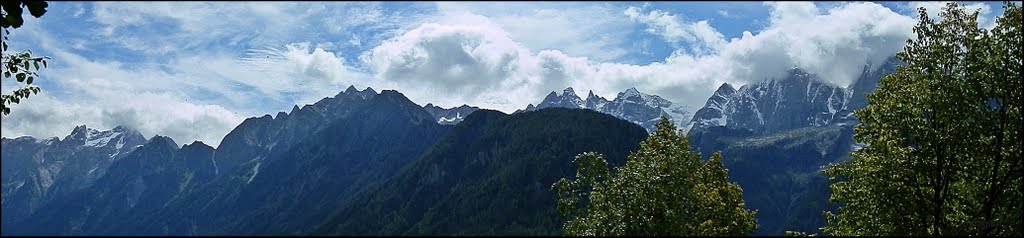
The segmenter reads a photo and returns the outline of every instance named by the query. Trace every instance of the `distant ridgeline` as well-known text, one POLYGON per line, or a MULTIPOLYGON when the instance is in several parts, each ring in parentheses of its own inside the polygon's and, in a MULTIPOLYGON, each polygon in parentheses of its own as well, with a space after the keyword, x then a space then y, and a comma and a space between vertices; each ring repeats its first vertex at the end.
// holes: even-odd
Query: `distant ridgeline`
POLYGON ((590 93, 583 100, 570 88, 549 94, 542 102, 510 115, 466 105, 446 109, 430 104, 418 106, 397 91, 349 88, 332 97, 285 112, 246 119, 224 137, 215 148, 198 141, 179 147, 171 138, 158 135, 148 139, 124 125, 105 132, 79 125, 65 139, 2 138, 2 235, 560 235, 565 219, 555 212, 556 197, 550 186, 556 179, 576 174, 571 160, 577 153, 599 151, 613 166, 621 166, 630 152, 635 151, 662 115, 683 127, 690 126, 690 142, 706 156, 721 150, 730 179, 740 184, 748 207, 758 210, 759 234, 781 235, 784 230, 814 232, 823 225, 822 211, 828 209, 828 186, 819 170, 828 163, 843 160, 854 147, 850 126, 857 122, 849 113, 866 105, 865 95, 873 90, 879 78, 892 72, 898 63, 891 59, 876 70, 868 70, 850 87, 837 87, 796 68, 786 77, 747 85, 736 89, 726 83, 691 117, 687 109, 655 95, 648 95, 631 88, 608 100, 590 93))

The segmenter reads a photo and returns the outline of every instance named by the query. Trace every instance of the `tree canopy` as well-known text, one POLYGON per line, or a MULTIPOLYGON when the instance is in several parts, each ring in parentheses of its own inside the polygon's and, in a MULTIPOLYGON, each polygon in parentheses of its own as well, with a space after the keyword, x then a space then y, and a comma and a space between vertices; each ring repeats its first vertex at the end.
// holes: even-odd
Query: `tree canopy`
POLYGON ((728 182, 726 169, 722 166, 720 153, 716 153, 706 161, 702 161, 700 155, 692 152, 686 137, 679 135, 675 126, 664 117, 656 126, 656 131, 640 144, 640 150, 629 155, 624 166, 616 170, 611 170, 602 155, 595 153, 584 153, 576 156, 574 162, 578 167, 576 177, 572 180, 562 178, 552 186, 557 192, 559 214, 570 217, 565 226, 565 235, 584 235, 745 235, 753 232, 757 226, 754 216, 755 211, 747 210, 741 196, 742 190, 737 184, 728 182))
POLYGON ((861 123, 855 129, 855 139, 867 146, 851 154, 851 160, 831 166, 825 173, 830 176, 832 193, 830 201, 841 205, 837 214, 825 213, 828 224, 821 230, 828 235, 1019 235, 1024 232, 1022 192, 1024 185, 1021 157, 1021 127, 1024 122, 1021 114, 1022 64, 1021 57, 1022 37, 1020 32, 1022 21, 1020 7, 1007 1, 1004 14, 991 31, 978 26, 978 12, 971 13, 955 3, 950 3, 940 12, 941 21, 933 21, 922 7, 919 11, 919 23, 913 28, 916 35, 897 56, 908 65, 898 68, 896 73, 882 79, 876 91, 868 97, 868 107, 855 112, 861 123))

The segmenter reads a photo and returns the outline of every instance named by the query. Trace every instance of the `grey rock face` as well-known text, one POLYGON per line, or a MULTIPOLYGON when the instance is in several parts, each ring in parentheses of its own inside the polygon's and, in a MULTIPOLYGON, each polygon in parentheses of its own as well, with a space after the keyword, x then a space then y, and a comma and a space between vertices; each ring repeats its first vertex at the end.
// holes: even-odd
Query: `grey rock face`
POLYGON ((653 131, 656 124, 663 115, 680 127, 689 120, 689 112, 685 106, 675 104, 659 96, 641 93, 636 88, 631 88, 619 93, 616 98, 610 101, 596 95, 591 90, 585 100, 575 94, 574 89, 570 87, 563 90, 562 95, 552 92, 547 95, 544 100, 535 106, 531 104, 525 109, 516 112, 537 110, 547 108, 569 108, 588 109, 615 116, 642 126, 649 132, 653 131))
POLYGON ((732 130, 745 130, 757 135, 765 135, 787 130, 812 126, 841 125, 850 125, 858 122, 852 112, 867 106, 866 95, 873 91, 882 77, 894 73, 897 66, 901 64, 897 58, 889 58, 873 71, 870 66, 866 66, 860 77, 854 83, 847 87, 831 84, 817 76, 800 69, 793 69, 788 72, 787 76, 779 79, 772 79, 745 85, 736 90, 729 84, 723 84, 708 100, 703 108, 699 109, 691 120, 692 126, 691 133, 704 131, 711 127, 722 126, 732 130))
POLYGON ((725 126, 731 129, 749 130, 758 136, 808 126, 821 126, 839 122, 848 117, 847 105, 851 95, 850 91, 842 87, 826 83, 816 76, 799 69, 792 69, 786 78, 765 81, 745 85, 734 91, 731 85, 723 84, 708 100, 705 106, 697 112, 691 121, 693 125, 692 130, 702 130, 714 126, 725 126))
POLYGON ((72 132, 62 140, 56 137, 41 140, 30 136, 25 136, 12 139, 6 138, 0 139, 0 158, 2 170, 2 207, 3 225, 20 220, 55 198, 62 197, 91 185, 106 173, 111 164, 125 156, 147 141, 139 132, 124 126, 119 126, 107 131, 101 131, 81 125, 74 128, 72 132))

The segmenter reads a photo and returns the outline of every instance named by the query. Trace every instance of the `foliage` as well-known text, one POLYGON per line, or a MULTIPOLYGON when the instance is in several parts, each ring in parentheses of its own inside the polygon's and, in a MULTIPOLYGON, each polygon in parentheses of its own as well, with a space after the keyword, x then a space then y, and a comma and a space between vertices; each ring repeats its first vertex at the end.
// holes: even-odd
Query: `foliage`
POLYGON ((32 16, 39 18, 46 12, 47 3, 42 1, 30 1, 20 0, 18 1, 6 1, 0 4, 3 11, 2 22, 0 22, 4 32, 2 45, 0 51, 0 62, 2 62, 3 74, 3 79, 13 79, 20 83, 24 83, 25 86, 16 90, 11 94, 0 95, 0 113, 7 116, 10 112, 9 104, 15 104, 20 103, 21 99, 26 99, 32 94, 37 94, 41 90, 35 86, 31 86, 35 78, 39 77, 36 71, 38 71, 41 63, 46 68, 46 61, 47 57, 33 57, 30 50, 16 53, 7 53, 10 32, 10 28, 20 28, 24 22, 22 17, 23 7, 27 8, 32 16))
POLYGON ((558 212, 571 218, 565 225, 565 234, 574 236, 585 235, 745 235, 754 231, 757 226, 754 216, 756 212, 745 209, 741 189, 737 184, 728 182, 727 173, 722 164, 720 154, 716 153, 703 163, 699 154, 692 153, 687 138, 679 135, 674 126, 664 117, 656 126, 656 131, 640 144, 640 150, 630 154, 625 165, 616 171, 609 170, 602 155, 595 153, 578 154, 573 161, 579 168, 573 181, 563 178, 551 186, 558 191, 558 212))
POLYGON ((831 202, 841 204, 837 214, 826 212, 827 225, 821 229, 827 235, 1023 235, 1024 227, 1021 217, 1024 183, 1021 159, 1021 127, 1024 122, 1021 115, 1022 61, 1021 8, 1009 2, 1004 5, 1005 12, 992 31, 978 28, 977 13, 969 13, 962 7, 950 2, 941 13, 942 20, 937 22, 930 19, 924 9, 919 9, 920 20, 914 30, 916 35, 897 56, 909 65, 898 68, 897 73, 882 79, 878 89, 868 97, 868 108, 854 112, 863 122, 855 128, 855 139, 869 146, 851 153, 851 161, 831 166, 826 172, 832 183, 831 202))

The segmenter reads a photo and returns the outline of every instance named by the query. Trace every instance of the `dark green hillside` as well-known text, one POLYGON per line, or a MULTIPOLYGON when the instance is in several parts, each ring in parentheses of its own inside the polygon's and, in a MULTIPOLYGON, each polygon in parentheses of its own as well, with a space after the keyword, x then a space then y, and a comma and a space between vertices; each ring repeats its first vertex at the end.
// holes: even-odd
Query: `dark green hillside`
POLYGON ((647 135, 643 128, 612 116, 588 110, 572 109, 547 109, 538 111, 506 115, 497 111, 480 110, 470 115, 442 138, 419 158, 404 168, 395 177, 373 192, 360 197, 334 215, 314 234, 347 235, 559 235, 565 220, 555 211, 556 197, 550 186, 556 179, 574 174, 575 170, 571 163, 573 156, 582 152, 595 151, 606 155, 612 165, 621 166, 629 152, 638 149, 638 145, 647 135))
POLYGON ((710 155, 709 151, 722 151, 723 164, 728 170, 730 180, 739 184, 743 189, 743 196, 748 208, 758 210, 756 217, 760 226, 754 235, 782 235, 786 230, 816 233, 825 223, 822 211, 835 209, 835 204, 828 204, 829 191, 827 178, 819 171, 829 163, 846 160, 852 144, 852 129, 848 126, 832 125, 820 127, 805 127, 762 136, 750 136, 740 132, 730 131, 722 127, 712 128, 708 132, 719 133, 704 140, 706 146, 699 148, 705 156, 710 155))

